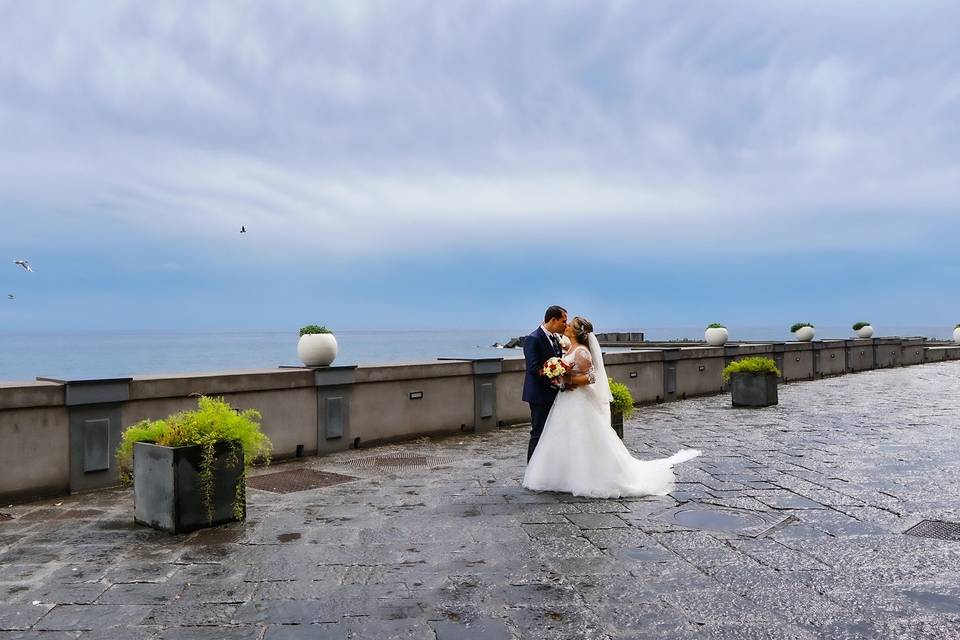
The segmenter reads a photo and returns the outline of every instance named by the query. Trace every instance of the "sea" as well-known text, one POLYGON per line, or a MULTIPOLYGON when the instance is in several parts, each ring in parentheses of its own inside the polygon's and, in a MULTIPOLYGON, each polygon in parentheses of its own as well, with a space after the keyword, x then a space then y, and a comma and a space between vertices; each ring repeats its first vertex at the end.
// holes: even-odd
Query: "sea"
MULTIPOLYGON (((267 331, 100 331, 78 332, 0 332, 0 381, 27 381, 42 377, 67 380, 134 376, 140 374, 207 372, 241 369, 258 369, 299 364, 296 353, 297 330, 271 330, 267 331)), ((430 362, 439 358, 522 357, 521 349, 505 349, 494 346, 530 332, 533 328, 514 329, 387 330, 337 330, 336 335, 339 347, 336 364, 364 364, 430 362)), ((625 327, 603 331, 643 331, 647 340, 659 341, 703 339, 703 329, 685 327, 641 328, 625 327)), ((757 341, 789 340, 793 337, 786 329, 769 327, 739 328, 730 326, 730 340, 757 341)), ((877 335, 923 336, 935 339, 950 339, 953 327, 939 326, 902 326, 898 327, 877 327, 877 335)), ((842 327, 817 327, 817 338, 851 338, 851 329, 842 327)))

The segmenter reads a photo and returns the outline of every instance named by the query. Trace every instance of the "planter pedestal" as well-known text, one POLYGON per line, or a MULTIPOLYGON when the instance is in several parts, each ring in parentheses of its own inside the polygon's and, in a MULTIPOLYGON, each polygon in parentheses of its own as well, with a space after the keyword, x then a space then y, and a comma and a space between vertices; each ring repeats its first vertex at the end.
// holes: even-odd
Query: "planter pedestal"
POLYGON ((243 452, 240 443, 216 443, 215 448, 211 501, 213 506, 212 519, 208 518, 207 506, 204 501, 200 473, 203 450, 201 446, 167 447, 138 441, 134 446, 134 518, 137 523, 172 533, 182 533, 237 520, 233 506, 239 489, 245 512, 243 452))
POLYGON ((733 373, 730 378, 730 386, 733 407, 764 407, 778 404, 777 377, 774 373, 761 373, 733 373))
POLYGON ((623 439, 623 426, 624 420, 623 413, 619 412, 611 411, 611 425, 613 429, 621 440, 623 439))

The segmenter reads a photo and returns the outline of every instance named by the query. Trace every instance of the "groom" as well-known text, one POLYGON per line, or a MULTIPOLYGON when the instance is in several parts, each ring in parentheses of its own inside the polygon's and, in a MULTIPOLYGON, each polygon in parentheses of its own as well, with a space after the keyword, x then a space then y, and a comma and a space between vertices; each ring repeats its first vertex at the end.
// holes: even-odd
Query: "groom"
POLYGON ((567 311, 560 306, 551 306, 546 310, 543 324, 525 338, 523 345, 526 367, 522 399, 530 405, 532 425, 527 455, 527 462, 531 458, 541 436, 545 423, 558 391, 541 372, 544 364, 549 358, 561 356, 562 352, 558 336, 565 331, 567 323, 567 311))

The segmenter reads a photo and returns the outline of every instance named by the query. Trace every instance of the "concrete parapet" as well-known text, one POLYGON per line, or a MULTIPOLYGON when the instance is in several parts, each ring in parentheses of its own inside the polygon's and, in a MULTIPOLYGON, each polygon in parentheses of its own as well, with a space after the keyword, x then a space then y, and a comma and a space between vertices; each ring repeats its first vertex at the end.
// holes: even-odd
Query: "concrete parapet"
POLYGON ((811 380, 815 378, 814 352, 814 344, 810 342, 788 342, 786 343, 774 343, 774 349, 775 359, 781 372, 781 379, 785 382, 804 380, 811 380))
POLYGON ((672 400, 721 392, 723 390, 722 373, 726 363, 725 358, 725 351, 723 347, 686 347, 675 350, 664 351, 664 359, 675 363, 676 386, 672 400))
MULTIPOLYGON (((3 383, 0 392, 0 501, 109 486, 117 481, 113 458, 120 428, 195 407, 197 395, 220 395, 238 409, 256 409, 263 415, 263 429, 273 442, 276 458, 327 453, 353 447, 432 434, 482 430, 529 422, 529 408, 522 400, 524 361, 520 357, 505 359, 444 360, 422 363, 315 368, 295 367, 177 375, 138 376, 129 380, 59 381, 3 383)), ((786 381, 810 379, 882 367, 960 359, 960 345, 929 346, 920 338, 880 338, 872 340, 840 340, 658 348, 604 354, 609 377, 627 385, 638 404, 675 400, 722 392, 722 368, 732 360, 759 355, 776 359, 786 381)))
POLYGON ((873 339, 852 339, 845 341, 846 353, 846 369, 848 373, 856 372, 873 369, 875 365, 874 358, 873 339))
POLYGON ((638 350, 625 353, 613 353, 604 355, 604 360, 608 377, 627 386, 637 404, 643 404, 662 401, 664 392, 663 369, 663 350, 638 350))
POLYGON ((889 368, 899 366, 902 359, 902 339, 898 338, 873 338, 874 364, 875 368, 889 368))
POLYGON ((22 409, 41 407, 65 406, 65 388, 63 384, 49 381, 37 381, 35 382, 10 382, 0 383, 0 410, 22 409))
POLYGON ((901 353, 900 363, 903 366, 923 364, 926 338, 903 338, 900 345, 901 353))
POLYGON ((847 372, 846 357, 846 340, 824 340, 813 342, 814 354, 814 374, 816 378, 820 378, 841 375, 847 372))

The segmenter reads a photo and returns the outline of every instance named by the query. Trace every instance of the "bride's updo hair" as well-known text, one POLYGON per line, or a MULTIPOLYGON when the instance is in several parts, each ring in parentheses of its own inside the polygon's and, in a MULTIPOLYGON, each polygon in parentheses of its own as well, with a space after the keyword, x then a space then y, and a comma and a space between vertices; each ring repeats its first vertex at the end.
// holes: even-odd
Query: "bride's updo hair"
POLYGON ((593 326, 591 322, 585 318, 579 316, 575 316, 572 322, 572 328, 578 342, 582 344, 587 344, 589 334, 593 332, 593 326))

